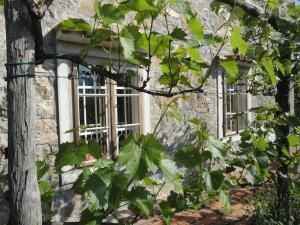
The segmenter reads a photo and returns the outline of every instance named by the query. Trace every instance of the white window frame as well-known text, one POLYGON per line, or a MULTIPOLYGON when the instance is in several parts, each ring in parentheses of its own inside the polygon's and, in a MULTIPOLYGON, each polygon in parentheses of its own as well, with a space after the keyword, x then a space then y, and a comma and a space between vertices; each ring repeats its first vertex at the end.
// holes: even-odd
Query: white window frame
MULTIPOLYGON (((240 135, 238 134, 243 130, 239 130, 239 132, 226 133, 224 129, 225 129, 224 124, 224 116, 226 116, 224 110, 224 74, 226 73, 224 69, 220 67, 219 66, 216 70, 217 74, 217 95, 218 115, 218 138, 221 139, 225 139, 230 137, 234 140, 239 140, 240 135)), ((251 113, 250 111, 252 103, 252 98, 251 94, 247 91, 247 124, 251 124, 251 113)), ((251 67, 252 66, 247 63, 238 63, 239 71, 245 72, 243 73, 247 74, 251 74, 251 67)), ((248 87, 249 83, 249 81, 247 85, 248 87)))
MULTIPOLYGON (((72 82, 72 75, 74 67, 70 61, 66 60, 57 60, 57 93, 58 128, 59 138, 59 144, 63 143, 76 141, 72 133, 66 133, 66 131, 74 128, 74 120, 73 122, 74 114, 74 104, 72 101, 72 91, 73 87, 72 82)), ((89 42, 76 32, 67 32, 59 31, 57 34, 57 52, 61 54, 79 54, 80 50, 89 42)), ((152 129, 151 112, 151 96, 144 93, 139 93, 140 117, 140 133, 150 133, 152 129)), ((111 60, 117 62, 119 58, 118 54, 113 53, 109 55, 101 48, 96 48, 91 50, 85 60, 88 63, 96 65, 104 65, 111 60)), ((138 74, 145 79, 146 77, 146 71, 138 68, 138 74)), ((123 125, 118 128, 123 129, 123 125)), ((116 156, 119 152, 115 152, 116 156)), ((119 43, 113 43, 117 45, 119 43)))
MULTIPOLYGON (((105 78, 105 86, 95 86, 96 74, 94 73, 92 74, 93 80, 93 86, 77 86, 73 88, 77 91, 81 89, 83 90, 83 93, 77 92, 78 98, 74 94, 74 98, 73 102, 77 101, 78 106, 74 110, 80 111, 79 97, 83 97, 83 105, 86 105, 84 100, 88 97, 105 97, 105 113, 106 127, 88 127, 86 130, 80 131, 78 133, 79 138, 84 137, 86 141, 88 135, 95 135, 98 142, 97 134, 101 133, 106 132, 106 144, 108 152, 106 153, 111 157, 119 155, 119 132, 125 131, 126 132, 130 132, 129 128, 133 128, 140 133, 143 132, 141 127, 142 121, 142 117, 140 113, 139 114, 141 104, 140 99, 141 95, 137 92, 130 88, 117 85, 115 81, 105 78), (118 114, 117 101, 118 97, 125 98, 125 105, 126 103, 126 97, 137 97, 138 111, 136 115, 133 115, 134 118, 138 118, 136 123, 127 123, 127 118, 126 113, 124 118, 125 120, 125 124, 120 124, 118 120, 118 114), (85 93, 85 90, 94 90, 104 90, 104 94, 97 94, 85 93), (127 89, 136 93, 125 93, 127 89), (124 90, 124 94, 117 93, 120 90, 124 90)), ((80 113, 78 113, 77 123, 75 126, 79 124, 84 126, 91 125, 98 125, 96 117, 95 120, 96 124, 88 124, 87 121, 86 109, 87 108, 83 107, 84 113, 83 117, 84 119, 84 124, 80 124, 80 113)), ((137 69, 137 83, 139 74, 137 69)), ((125 113, 127 112, 126 107, 124 105, 125 113)), ((95 115, 97 118, 97 112, 95 111, 95 115)), ((80 70, 84 70, 83 66, 80 70)), ((77 76, 79 76, 79 72, 77 72, 77 76)), ((95 110, 97 110, 97 108, 95 105, 95 110)), ((84 80, 81 81, 85 84, 84 80)), ((77 84, 80 82, 76 82, 77 84)))

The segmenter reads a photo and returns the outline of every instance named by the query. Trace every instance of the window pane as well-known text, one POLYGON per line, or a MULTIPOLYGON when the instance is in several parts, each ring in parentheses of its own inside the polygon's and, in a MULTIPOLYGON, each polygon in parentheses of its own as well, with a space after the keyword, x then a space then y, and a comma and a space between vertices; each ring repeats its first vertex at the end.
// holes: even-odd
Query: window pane
POLYGON ((85 104, 86 112, 86 117, 87 125, 91 124, 95 124, 96 122, 95 117, 96 119, 95 108, 97 107, 96 102, 94 97, 88 97, 84 98, 86 99, 86 106, 85 104))
POLYGON ((233 119, 234 115, 228 115, 226 116, 226 120, 227 128, 226 133, 236 133, 237 127, 237 122, 236 118, 234 118, 233 119))
POLYGON ((80 125, 85 125, 84 120, 84 99, 83 97, 79 97, 79 111, 80 121, 80 125))
POLYGON ((100 97, 98 98, 97 99, 97 105, 98 109, 97 112, 98 112, 97 116, 98 120, 98 124, 102 127, 103 127, 107 126, 106 117, 107 112, 106 97, 100 97))
POLYGON ((246 112, 247 110, 247 94, 239 94, 238 97, 239 100, 238 101, 239 105, 238 103, 238 111, 241 112, 246 112))
POLYGON ((118 96, 117 99, 117 124, 120 125, 130 124, 139 123, 139 96, 118 96))
POLYGON ((242 130, 246 129, 247 125, 247 113, 243 113, 245 114, 240 115, 238 119, 239 121, 239 130, 242 130))

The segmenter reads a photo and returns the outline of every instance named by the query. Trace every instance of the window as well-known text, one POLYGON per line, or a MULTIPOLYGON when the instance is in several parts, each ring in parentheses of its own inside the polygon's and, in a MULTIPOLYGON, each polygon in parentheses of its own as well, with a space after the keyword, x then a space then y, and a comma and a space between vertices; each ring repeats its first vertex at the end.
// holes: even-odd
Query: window
MULTIPOLYGON (((85 67, 79 64, 76 69, 77 73, 77 79, 74 79, 73 95, 74 109, 74 122, 75 127, 85 127, 85 129, 78 131, 75 138, 88 140, 93 139, 97 140, 103 148, 106 154, 112 156, 118 153, 119 144, 122 139, 131 134, 140 131, 139 98, 139 93, 133 89, 125 87, 110 79, 105 78, 100 74, 96 74, 85 67)), ((128 82, 137 84, 137 76, 124 76, 124 79, 128 82)), ((121 67, 123 75, 129 69, 137 74, 137 70, 126 67, 121 67)), ((87 156, 87 160, 91 160, 92 156, 87 156)))
POLYGON ((243 80, 239 80, 234 84, 226 84, 224 81, 224 96, 223 100, 224 116, 223 124, 224 130, 224 136, 235 134, 239 133, 239 131, 243 130, 247 127, 248 123, 248 113, 247 82, 244 78, 243 80))
POLYGON ((219 136, 220 138, 232 135, 238 134, 247 127, 250 119, 250 113, 249 111, 251 103, 251 95, 247 91, 248 86, 247 81, 244 75, 249 73, 249 67, 239 67, 240 78, 236 83, 232 84, 227 84, 225 80, 226 78, 226 72, 221 68, 218 78, 219 82, 218 95, 219 104, 218 102, 219 113, 219 117, 218 121, 220 129, 219 130, 219 136))

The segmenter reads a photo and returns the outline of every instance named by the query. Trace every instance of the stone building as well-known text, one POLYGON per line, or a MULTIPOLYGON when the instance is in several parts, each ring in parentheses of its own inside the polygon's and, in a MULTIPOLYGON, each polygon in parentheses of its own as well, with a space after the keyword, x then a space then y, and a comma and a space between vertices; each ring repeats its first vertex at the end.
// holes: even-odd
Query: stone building
MULTIPOLYGON (((88 129, 78 134, 83 138, 95 138, 106 146, 108 154, 111 154, 108 142, 113 141, 118 143, 120 139, 132 132, 138 132, 147 133, 152 131, 160 117, 163 107, 170 100, 160 97, 154 97, 141 93, 137 93, 127 88, 113 84, 112 81, 100 79, 95 81, 95 76, 88 69, 64 60, 47 60, 43 65, 36 68, 36 75, 35 79, 37 108, 36 113, 37 122, 36 127, 36 151, 37 159, 42 160, 46 159, 53 160, 51 153, 57 152, 59 143, 75 140, 73 133, 65 133, 77 124, 88 125, 88 129), (84 79, 71 79, 75 76, 84 79), (113 135, 116 140, 111 140, 113 135)), ((223 71, 217 68, 209 78, 204 93, 192 94, 189 100, 180 101, 179 110, 184 117, 179 121, 166 117, 161 124, 159 134, 160 138, 170 151, 177 146, 190 140, 188 120, 194 117, 199 117, 206 121, 209 130, 215 137, 222 138, 231 135, 235 135, 249 123, 251 119, 249 108, 257 104, 257 99, 246 92, 237 96, 240 100, 238 106, 233 96, 238 95, 231 86, 223 86, 222 77, 223 71), (246 114, 237 123, 230 120, 237 107, 246 114), (230 94, 225 106, 224 91, 230 94)), ((46 51, 61 53, 79 53, 87 42, 80 34, 73 32, 66 32, 56 29, 59 22, 70 17, 81 18, 90 21, 94 13, 91 0, 54 0, 42 22, 46 51)), ((67 190, 78 175, 78 171, 66 172, 59 179, 56 199, 53 207, 56 213, 54 220, 64 220, 75 215, 82 206, 79 199, 67 190)), ((4 149, 7 145, 7 129, 6 74, 5 64, 6 59, 5 27, 3 6, 0 7, 0 147, 4 149)), ((215 33, 223 21, 210 10, 210 0, 196 0, 191 2, 197 11, 207 33, 215 33)), ((107 55, 100 49, 94 49, 87 55, 87 61, 92 64, 100 65, 107 60, 107 55)), ((184 26, 181 17, 175 12, 171 12, 173 24, 184 26)), ((6 173, 6 162, 1 152, 0 176, 6 173)), ((210 59, 210 50, 203 48, 200 52, 208 62, 210 59)), ((246 63, 241 63, 241 71, 247 73, 250 68, 246 63)), ((152 75, 159 73, 159 68, 154 61, 152 75)), ((230 45, 221 52, 223 56, 230 54, 230 45)), ((161 24, 157 22, 154 29, 161 29, 161 24)), ((3 213, 7 212, 4 208, 0 213, 0 218, 4 217, 3 213)), ((5 200, 1 200, 1 206, 6 207, 5 200)), ((143 71, 138 70, 138 74, 143 77, 143 71)), ((222 35, 223 29, 218 32, 222 35)), ((2 184, 2 190, 6 189, 2 184)))

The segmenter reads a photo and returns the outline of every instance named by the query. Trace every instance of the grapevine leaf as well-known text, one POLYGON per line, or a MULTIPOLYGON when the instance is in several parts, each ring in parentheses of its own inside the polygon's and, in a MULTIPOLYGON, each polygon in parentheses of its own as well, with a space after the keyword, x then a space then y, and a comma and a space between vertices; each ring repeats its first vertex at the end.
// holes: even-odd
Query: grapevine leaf
POLYGON ((88 147, 86 143, 82 143, 78 145, 77 145, 73 143, 68 143, 68 142, 60 145, 58 153, 56 154, 56 158, 55 165, 58 171, 60 171, 63 166, 68 166, 66 165, 74 166, 72 165, 83 163, 81 162, 85 161, 85 157, 88 152, 88 147))
POLYGON ((89 33, 91 30, 90 24, 85 21, 82 19, 73 18, 69 18, 69 19, 61 21, 58 26, 59 26, 60 29, 67 31, 76 31, 89 33))
POLYGON ((222 203, 227 214, 230 214, 232 210, 231 209, 229 197, 228 192, 227 194, 224 190, 220 190, 219 196, 220 200, 221 204, 222 203))
POLYGON ((100 21, 101 19, 101 15, 100 11, 101 7, 100 2, 99 0, 93 0, 93 4, 94 10, 96 14, 96 16, 97 16, 100 21))
POLYGON ((268 77, 270 80, 272 84, 276 84, 277 82, 277 78, 275 74, 273 66, 273 62, 272 62, 271 58, 265 57, 267 58, 263 58, 261 62, 268 75, 268 77))
POLYGON ((129 208, 133 210, 134 211, 140 211, 149 217, 151 209, 152 209, 155 202, 154 196, 149 193, 151 192, 147 191, 144 187, 134 187, 127 195, 127 197, 130 203, 129 208))
POLYGON ((185 41, 186 39, 187 34, 180 28, 176 27, 172 32, 170 35, 174 40, 176 40, 185 41))
POLYGON ((234 60, 229 59, 225 60, 221 60, 221 66, 224 68, 228 75, 227 80, 226 78, 227 83, 231 84, 236 82, 238 78, 238 69, 237 62, 234 60))
POLYGON ((198 40, 202 40, 204 36, 204 29, 200 21, 197 17, 198 16, 194 15, 192 17, 187 20, 187 24, 189 28, 192 33, 198 40))
POLYGON ((122 6, 126 7, 126 8, 137 12, 146 11, 151 11, 155 10, 155 9, 151 3, 148 2, 150 1, 144 0, 128 0, 124 2, 122 2, 122 6))
POLYGON ((194 168, 197 164, 201 163, 200 158, 200 154, 198 150, 195 146, 191 145, 187 145, 189 146, 185 146, 179 149, 175 152, 175 161, 184 166, 188 168, 194 168))
POLYGON ((245 55, 248 49, 248 44, 242 37, 240 32, 241 32, 240 28, 238 27, 236 28, 234 28, 232 34, 230 41, 232 46, 234 49, 238 49, 241 54, 244 55, 245 55))
POLYGON ((42 201, 50 201, 54 196, 54 192, 49 182, 45 181, 39 181, 38 185, 39 187, 41 198, 42 201))
POLYGON ((225 173, 221 170, 216 170, 218 171, 205 172, 204 171, 202 176, 208 189, 211 190, 215 190, 219 189, 224 180, 224 176, 223 173, 225 173))
POLYGON ((36 161, 37 173, 37 180, 39 180, 49 171, 50 167, 50 166, 43 161, 36 161))
POLYGON ((133 58, 133 54, 135 50, 135 39, 133 35, 126 29, 124 29, 123 32, 122 36, 120 38, 120 42, 122 46, 123 50, 123 54, 126 59, 131 59, 133 58))
POLYGON ((165 178, 170 181, 178 192, 182 192, 182 190, 181 179, 180 179, 178 171, 174 161, 173 161, 169 159, 162 159, 160 163, 160 168, 165 178))
POLYGON ((107 190, 106 185, 103 181, 101 177, 96 173, 93 173, 89 178, 86 183, 86 188, 94 193, 97 198, 98 201, 101 208, 106 209, 108 205, 107 206, 108 198, 108 194, 107 190))
POLYGON ((300 139, 298 139, 300 138, 294 135, 290 134, 287 136, 289 144, 291 147, 297 147, 298 144, 300 139))

